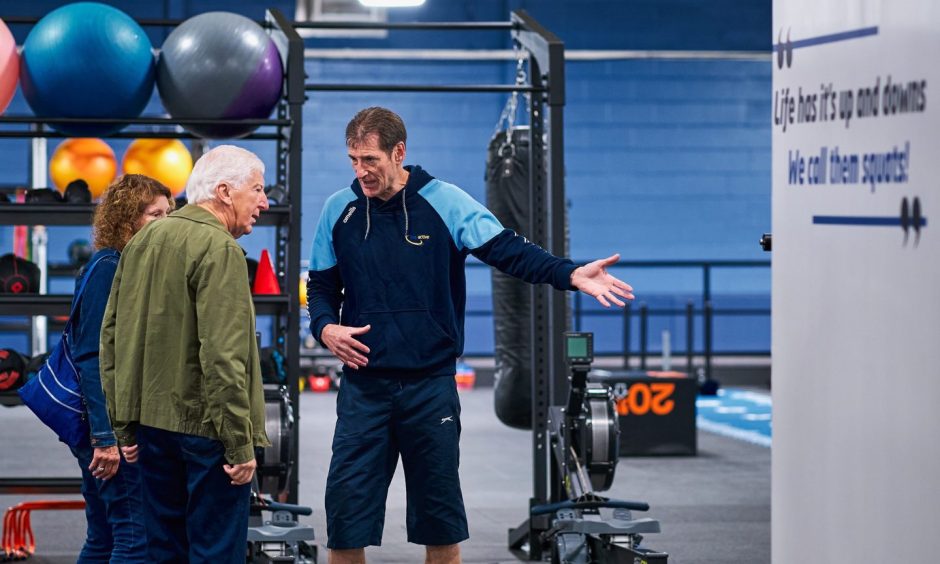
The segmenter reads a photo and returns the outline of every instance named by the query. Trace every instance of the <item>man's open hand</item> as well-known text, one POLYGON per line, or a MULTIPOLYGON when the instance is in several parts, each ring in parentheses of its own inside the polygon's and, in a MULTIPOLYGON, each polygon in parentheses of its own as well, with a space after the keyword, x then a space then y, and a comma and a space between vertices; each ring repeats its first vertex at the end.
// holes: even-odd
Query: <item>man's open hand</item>
POLYGON ((355 337, 367 333, 371 328, 371 324, 363 327, 349 327, 336 324, 327 324, 321 332, 321 342, 340 360, 346 365, 354 369, 365 367, 368 363, 367 355, 371 350, 355 337))
POLYGON ((628 284, 611 275, 607 271, 607 267, 616 263, 620 257, 619 253, 609 257, 591 262, 574 270, 571 276, 571 284, 581 291, 597 299, 603 306, 608 307, 613 303, 621 307, 625 307, 625 302, 618 298, 618 296, 628 300, 634 299, 633 288, 628 284))

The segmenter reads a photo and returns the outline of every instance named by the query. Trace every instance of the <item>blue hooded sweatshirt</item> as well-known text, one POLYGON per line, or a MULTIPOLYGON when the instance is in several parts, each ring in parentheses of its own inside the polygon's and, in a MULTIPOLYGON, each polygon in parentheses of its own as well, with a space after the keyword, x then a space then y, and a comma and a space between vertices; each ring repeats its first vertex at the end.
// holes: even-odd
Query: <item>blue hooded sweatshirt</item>
POLYGON ((454 375, 456 359, 463 353, 466 296, 465 261, 468 254, 510 275, 532 283, 549 283, 559 290, 574 290, 569 281, 575 266, 570 260, 558 258, 501 225, 491 212, 458 187, 435 179, 418 166, 408 166, 409 176, 406 186, 387 201, 365 197, 357 179, 350 186, 330 196, 323 207, 314 238, 308 283, 308 304, 312 334, 319 340, 324 326, 333 323, 354 327, 371 325, 370 331, 357 337, 370 349, 368 366, 358 369, 357 374, 392 377, 454 375))

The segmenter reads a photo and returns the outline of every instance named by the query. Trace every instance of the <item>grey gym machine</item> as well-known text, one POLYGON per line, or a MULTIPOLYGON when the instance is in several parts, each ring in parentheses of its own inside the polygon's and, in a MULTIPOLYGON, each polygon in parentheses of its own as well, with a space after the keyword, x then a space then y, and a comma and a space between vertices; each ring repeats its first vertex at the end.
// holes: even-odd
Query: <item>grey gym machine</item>
MULTIPOLYGON (((612 485, 619 454, 619 421, 610 389, 605 384, 589 381, 590 368, 593 361, 593 333, 569 332, 564 334, 564 355, 568 366, 570 387, 566 406, 550 406, 548 417, 550 451, 558 483, 554 485, 563 491, 567 500, 530 506, 530 520, 548 518, 548 528, 535 535, 516 538, 530 543, 528 554, 550 552, 552 564, 580 564, 599 563, 622 564, 666 564, 668 554, 641 546, 643 535, 660 532, 659 521, 649 518, 633 518, 632 511, 649 511, 649 505, 644 502, 617 500, 599 496, 597 492, 608 490, 612 485)), ((512 543, 514 530, 509 532, 512 543)), ((522 548, 521 543, 513 548, 522 548)))

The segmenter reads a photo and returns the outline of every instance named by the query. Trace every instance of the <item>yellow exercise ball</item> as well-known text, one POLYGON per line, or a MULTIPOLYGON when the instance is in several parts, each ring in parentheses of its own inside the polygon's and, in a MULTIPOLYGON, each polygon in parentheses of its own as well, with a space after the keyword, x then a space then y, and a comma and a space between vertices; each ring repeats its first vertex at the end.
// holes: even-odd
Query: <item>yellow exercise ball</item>
POLYGON ((156 179, 168 187, 175 197, 182 193, 193 167, 193 163, 191 154, 187 147, 178 139, 137 139, 128 146, 122 161, 122 167, 125 174, 141 174, 156 179))
POLYGON ((100 139, 96 138, 71 138, 65 140, 57 146, 50 160, 49 167, 50 177, 53 184, 63 194, 68 184, 74 180, 81 179, 85 180, 94 199, 100 197, 115 178, 117 171, 117 164, 115 154, 109 145, 100 139))

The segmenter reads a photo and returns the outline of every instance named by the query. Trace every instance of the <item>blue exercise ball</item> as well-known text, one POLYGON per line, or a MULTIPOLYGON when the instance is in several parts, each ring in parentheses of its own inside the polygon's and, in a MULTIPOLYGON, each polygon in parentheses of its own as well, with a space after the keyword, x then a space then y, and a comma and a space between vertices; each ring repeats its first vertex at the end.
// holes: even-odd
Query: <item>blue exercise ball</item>
MULTIPOLYGON (((283 68, 280 54, 274 42, 260 25, 246 17, 228 12, 209 12, 189 18, 171 32, 163 44, 157 64, 157 86, 162 102, 171 116, 177 119, 262 119, 268 117, 280 98, 283 86, 283 68)), ((224 138, 241 137, 253 131, 257 126, 233 125, 220 126, 182 124, 188 131, 205 138, 224 138)))
MULTIPOLYGON (((43 17, 31 30, 23 46, 20 74, 21 88, 28 103, 37 117, 102 118, 137 118, 152 97, 155 76, 155 65, 151 42, 141 27, 128 15, 114 7, 92 2, 80 2, 58 8, 43 17)), ((126 124, 74 124, 56 123, 51 126, 68 136, 85 137, 101 136, 120 130, 126 124)))

